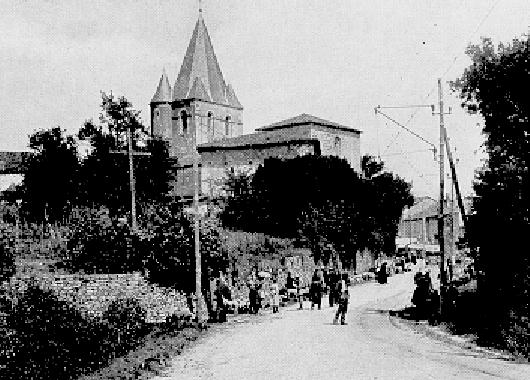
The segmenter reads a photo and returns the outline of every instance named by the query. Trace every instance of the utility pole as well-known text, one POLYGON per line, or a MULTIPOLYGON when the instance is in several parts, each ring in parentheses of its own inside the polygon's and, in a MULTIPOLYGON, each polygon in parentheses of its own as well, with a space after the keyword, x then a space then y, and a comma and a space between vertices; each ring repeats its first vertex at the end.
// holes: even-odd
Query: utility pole
POLYGON ((129 180, 131 196, 131 227, 133 231, 137 231, 136 203, 136 194, 134 173, 133 158, 132 138, 132 134, 130 128, 127 128, 127 141, 128 149, 127 149, 129 168, 129 180))
POLYGON ((127 151, 109 151, 112 153, 123 154, 127 154, 128 158, 129 172, 129 182, 131 197, 131 219, 130 224, 132 232, 136 232, 138 227, 137 225, 136 204, 136 196, 135 181, 133 160, 133 156, 150 155, 150 153, 146 152, 134 152, 133 149, 132 131, 129 125, 126 129, 127 145, 127 151))
MULTIPOLYGON (((193 198, 194 220, 194 239, 195 261, 195 290, 196 300, 195 309, 197 322, 200 326, 201 322, 202 278, 200 243, 199 198, 200 191, 199 188, 200 184, 199 175, 199 154, 197 148, 197 126, 195 122, 194 136, 195 144, 193 155, 193 178, 194 194, 193 198)), ((195 113, 195 108, 193 111, 193 116, 195 113)))
MULTIPOLYGON (((444 175, 445 177, 444 168, 444 150, 445 138, 444 115, 444 108, 441 78, 438 78, 439 111, 440 124, 439 131, 439 170, 440 188, 438 218, 438 237, 440 253, 440 312, 443 312, 443 300, 445 293, 446 284, 445 263, 445 250, 444 227, 444 175)), ((434 116, 436 113, 432 112, 434 116)))

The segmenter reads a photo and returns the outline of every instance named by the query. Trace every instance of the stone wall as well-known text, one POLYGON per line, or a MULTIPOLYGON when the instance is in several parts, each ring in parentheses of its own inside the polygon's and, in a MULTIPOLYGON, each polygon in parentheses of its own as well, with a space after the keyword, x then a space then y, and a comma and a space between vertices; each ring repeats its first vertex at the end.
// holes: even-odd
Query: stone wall
POLYGON ((137 300, 146 311, 146 323, 162 323, 168 317, 173 315, 183 317, 191 315, 187 303, 187 299, 185 295, 172 289, 164 288, 148 283, 140 273, 123 274, 90 275, 68 274, 59 274, 49 273, 42 274, 37 277, 29 276, 15 279, 11 287, 15 289, 17 293, 23 292, 31 281, 36 281, 37 285, 43 289, 52 291, 60 300, 68 302, 86 316, 92 318, 100 318, 112 302, 118 299, 129 298, 137 300))

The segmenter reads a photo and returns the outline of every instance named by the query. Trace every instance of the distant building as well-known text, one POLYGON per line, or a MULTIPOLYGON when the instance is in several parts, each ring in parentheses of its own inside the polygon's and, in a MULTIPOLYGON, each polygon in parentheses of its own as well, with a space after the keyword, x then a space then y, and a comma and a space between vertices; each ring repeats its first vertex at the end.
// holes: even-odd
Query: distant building
MULTIPOLYGON (((424 249, 432 252, 439 251, 438 226, 439 201, 428 197, 421 197, 416 199, 414 205, 404 210, 398 228, 397 248, 401 248, 424 249)), ((456 242, 460 236, 460 214, 456 203, 446 199, 444 205, 446 245, 448 243, 452 233, 456 242)))
POLYGON ((151 103, 151 133, 168 141, 170 155, 173 160, 176 177, 172 192, 174 196, 189 200, 193 194, 193 154, 199 153, 200 169, 199 173, 200 191, 203 196, 215 196, 220 194, 228 171, 255 170, 267 157, 290 158, 306 154, 336 155, 347 160, 353 169, 360 172, 360 130, 304 114, 257 129, 253 134, 243 134, 243 107, 231 85, 225 82, 201 13, 200 13, 173 88, 164 70, 151 103))

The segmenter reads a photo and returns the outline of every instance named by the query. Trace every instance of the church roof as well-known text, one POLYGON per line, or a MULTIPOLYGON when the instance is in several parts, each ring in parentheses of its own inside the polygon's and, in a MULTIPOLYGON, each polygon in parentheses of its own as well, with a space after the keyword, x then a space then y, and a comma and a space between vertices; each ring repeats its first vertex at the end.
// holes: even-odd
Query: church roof
POLYGON ((362 133, 359 130, 333 122, 310 115, 306 113, 304 113, 297 116, 278 122, 256 129, 259 131, 268 131, 277 129, 288 128, 293 126, 304 125, 315 125, 352 132, 357 133, 362 133))
POLYGON ((156 91, 151 101, 152 103, 159 102, 171 102, 172 100, 172 93, 168 78, 164 69, 161 77, 156 91))
POLYGON ((257 132, 252 134, 241 135, 236 137, 226 138, 212 142, 198 145, 198 151, 206 151, 230 149, 253 148, 257 147, 300 144, 310 144, 314 145, 319 143, 318 139, 302 136, 292 136, 276 133, 257 132))
POLYGON ((204 85, 199 77, 195 77, 195 79, 192 87, 190 91, 189 90, 188 98, 192 98, 201 100, 210 101, 212 101, 211 100, 206 89, 204 85))
POLYGON ((173 99, 177 100, 195 98, 194 90, 202 92, 201 88, 195 88, 196 79, 199 79, 202 84, 207 97, 200 93, 203 97, 212 102, 220 104, 227 105, 237 108, 242 108, 233 90, 225 82, 201 13, 200 13, 174 86, 173 99))

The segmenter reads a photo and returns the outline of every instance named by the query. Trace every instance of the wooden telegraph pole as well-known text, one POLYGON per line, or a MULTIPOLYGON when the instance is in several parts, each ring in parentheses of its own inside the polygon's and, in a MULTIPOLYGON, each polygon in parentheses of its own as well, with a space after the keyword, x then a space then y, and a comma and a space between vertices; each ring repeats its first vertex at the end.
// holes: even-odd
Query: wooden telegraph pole
POLYGON ((133 160, 133 156, 150 155, 150 153, 146 152, 134 152, 133 147, 132 132, 130 127, 126 128, 127 144, 127 151, 111 151, 111 153, 123 154, 127 154, 128 158, 129 170, 129 182, 131 197, 131 217, 130 224, 132 232, 136 232, 138 228, 137 224, 136 203, 136 196, 135 181, 133 160))
MULTIPOLYGON (((439 113, 438 114, 440 119, 439 134, 439 170, 440 188, 438 218, 438 237, 440 253, 440 312, 443 312, 443 298, 445 294, 446 283, 445 266, 445 250, 444 227, 444 179, 445 175, 444 170, 444 147, 445 143, 444 110, 443 94, 442 87, 441 78, 438 78, 439 113)), ((434 116, 436 113, 432 112, 434 116)))

